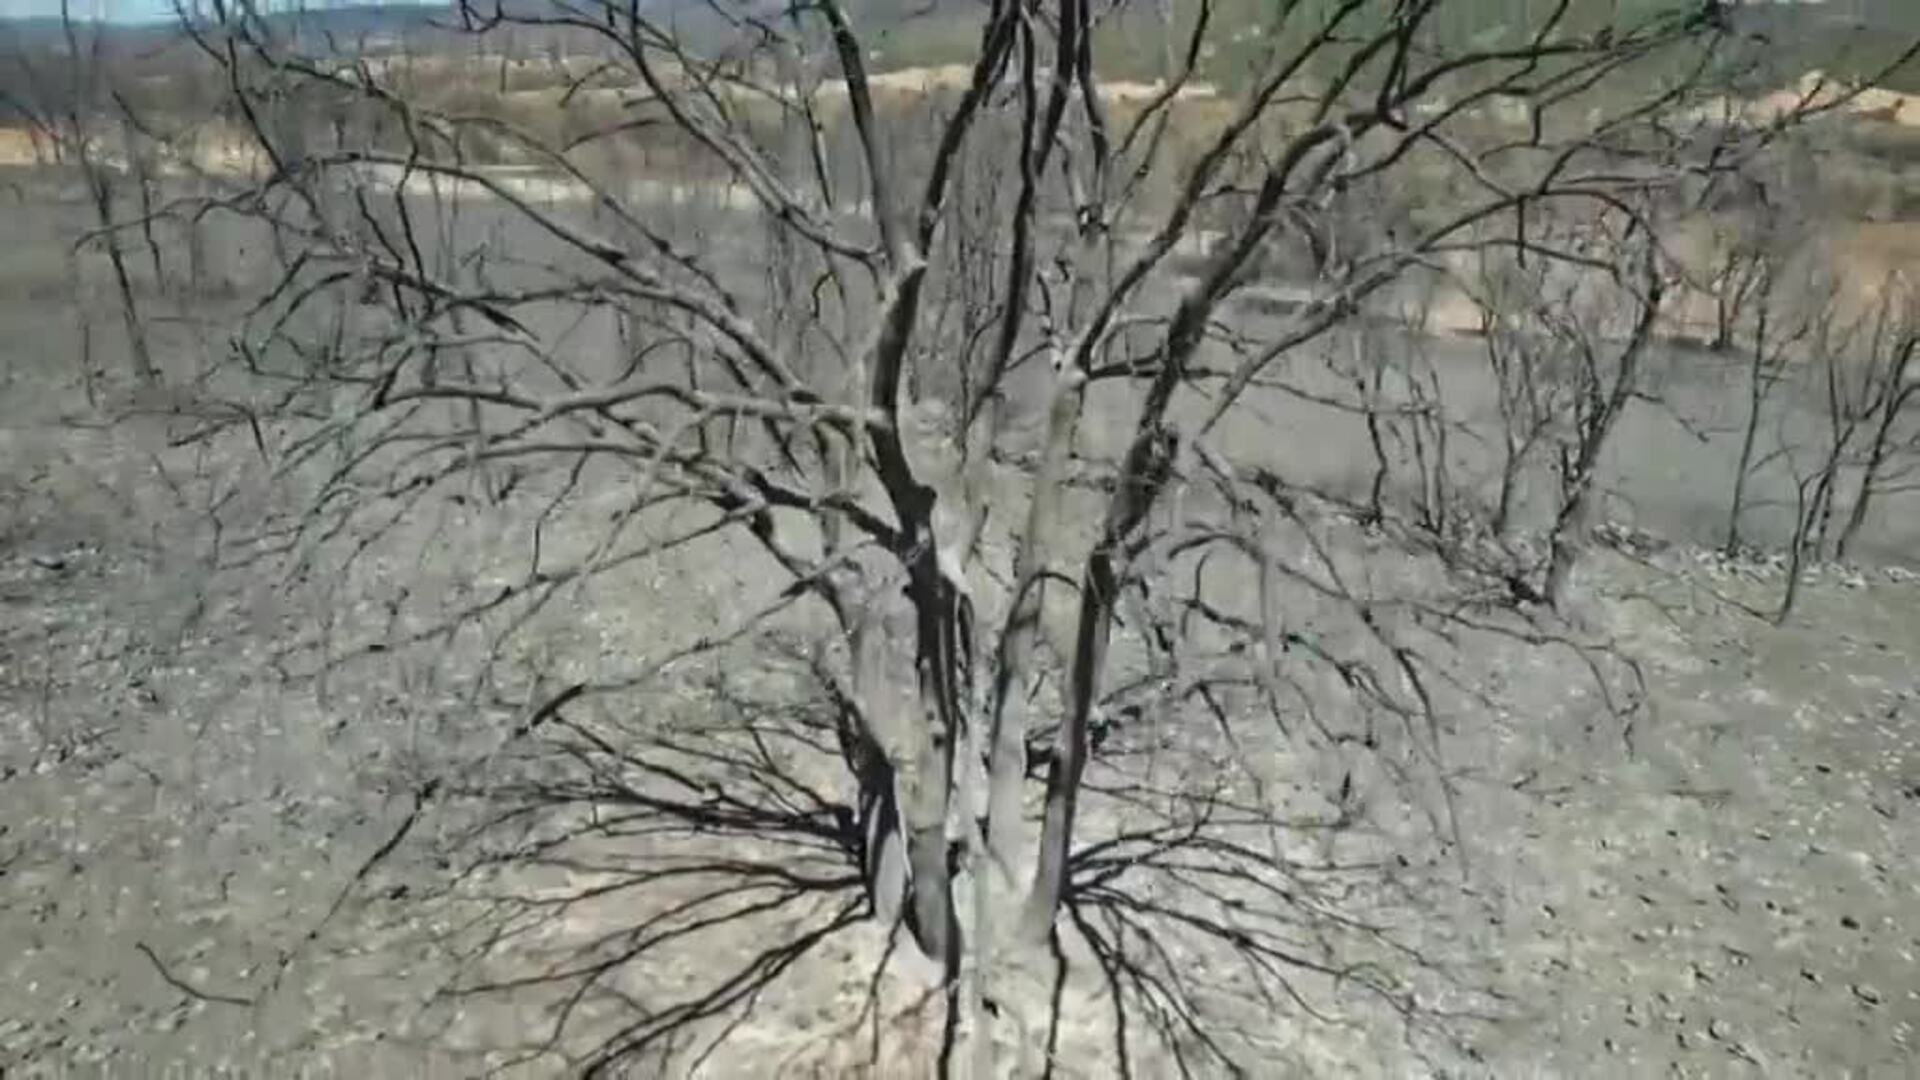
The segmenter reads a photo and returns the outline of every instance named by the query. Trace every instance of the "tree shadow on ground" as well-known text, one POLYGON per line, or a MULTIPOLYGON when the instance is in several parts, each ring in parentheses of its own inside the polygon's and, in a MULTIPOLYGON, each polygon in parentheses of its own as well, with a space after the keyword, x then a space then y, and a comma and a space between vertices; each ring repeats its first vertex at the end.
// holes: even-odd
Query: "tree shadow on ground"
MULTIPOLYGON (((1286 1062, 1304 1068, 1302 1028, 1397 1033, 1413 1058, 1473 1057, 1465 1038, 1477 1025, 1495 1018, 1500 997, 1455 959, 1430 950, 1408 920, 1435 909, 1425 892, 1454 886, 1437 867, 1420 867, 1398 854, 1354 857, 1304 854, 1300 836, 1333 837, 1359 825, 1347 815, 1277 822, 1265 807, 1215 791, 1198 795, 1161 792, 1170 805, 1186 804, 1164 821, 1085 846, 1076 855, 1065 920, 1103 984, 1114 1075, 1242 1075, 1286 1062)), ((1067 954, 1056 934, 1056 1002, 1068 970, 1067 954)), ((1060 1036, 1057 1010, 1048 1034, 1049 1050, 1060 1036)))
MULTIPOLYGON (((643 717, 589 698, 552 717, 536 737, 455 792, 470 815, 451 839, 462 856, 448 899, 463 911, 444 942, 461 965, 441 994, 452 1002, 509 1002, 523 1037, 501 1040, 492 1060, 503 1067, 557 1062, 587 1074, 686 1075, 742 1037, 785 1061, 783 1074, 802 1074, 803 1044, 836 1039, 834 1076, 897 1068, 908 1052, 945 1064, 959 1033, 937 987, 901 978, 904 933, 878 926, 861 874, 864 845, 837 744, 833 699, 759 665, 722 671, 672 693, 643 717), (898 1047, 904 1017, 948 1016, 918 1048, 898 1047), (831 977, 797 975, 799 965, 830 952, 831 977), (540 1023, 529 1034, 524 1018, 537 1001, 540 1023), (840 940, 864 925, 861 942, 840 940)), ((1336 839, 1358 825, 1351 813, 1283 816, 1268 801, 1237 794, 1228 762, 1195 760, 1170 769, 1167 751, 1142 753, 1123 732, 1107 740, 1085 785, 1088 827, 1072 863, 1071 895, 1052 943, 1050 1015, 1023 1031, 1040 1051, 1040 1071, 1097 1051, 1117 1076, 1254 1072, 1290 1052, 1273 1033, 1282 1025, 1354 1026, 1361 1016, 1398 1023, 1410 1045, 1435 1038, 1458 1048, 1455 1031, 1484 1017, 1489 996, 1442 959, 1406 942, 1382 912, 1417 905, 1425 871, 1399 854, 1348 857, 1336 839), (1083 1045, 1093 1027, 1105 1029, 1104 1045, 1083 1045)))

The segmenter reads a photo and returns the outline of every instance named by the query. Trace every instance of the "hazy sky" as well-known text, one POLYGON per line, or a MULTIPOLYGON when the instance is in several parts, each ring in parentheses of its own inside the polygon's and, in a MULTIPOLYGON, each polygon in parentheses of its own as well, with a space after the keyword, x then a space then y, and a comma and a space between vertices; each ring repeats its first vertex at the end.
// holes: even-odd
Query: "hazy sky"
MULTIPOLYGON (((169 0, 70 0, 70 9, 77 18, 90 19, 96 16, 116 21, 149 21, 170 15, 171 7, 169 0)), ((0 0, 0 17, 14 18, 48 16, 59 16, 61 9, 59 0, 0 0)))

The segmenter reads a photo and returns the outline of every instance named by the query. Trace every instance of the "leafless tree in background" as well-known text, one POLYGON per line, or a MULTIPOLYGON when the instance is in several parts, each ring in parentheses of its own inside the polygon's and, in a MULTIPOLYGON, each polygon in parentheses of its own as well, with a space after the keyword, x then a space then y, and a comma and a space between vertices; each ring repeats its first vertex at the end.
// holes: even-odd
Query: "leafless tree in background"
POLYGON ((1515 597, 1560 604, 1596 508, 1602 458, 1626 409, 1645 393, 1644 369, 1673 269, 1661 263, 1656 227, 1646 217, 1627 218, 1624 228, 1603 214, 1561 230, 1542 225, 1534 241, 1561 257, 1544 259, 1523 249, 1481 253, 1475 298, 1497 419, 1496 485, 1487 532, 1499 539, 1512 534, 1529 479, 1552 492, 1543 509, 1549 518, 1538 575, 1514 576, 1510 583, 1515 597), (1542 471, 1552 483, 1539 484, 1542 471))
MULTIPOLYGON (((784 10, 716 2, 697 40, 643 5, 462 6, 475 45, 544 31, 593 45, 553 104, 596 122, 569 130, 437 104, 383 59, 340 54, 242 6, 187 23, 267 172, 222 207, 272 225, 283 269, 233 342, 254 394, 243 415, 272 417, 281 478, 306 509, 265 544, 329 588, 409 543, 439 500, 524 501, 519 553, 502 575, 388 592, 385 609, 346 613, 311 641, 320 671, 366 655, 484 645, 462 714, 502 718, 488 760, 540 736, 570 771, 451 786, 511 803, 488 822, 527 827, 511 858, 615 876, 502 916, 494 941, 593 895, 674 896, 665 909, 536 974, 466 988, 567 987, 542 1054, 663 944, 764 915, 779 940, 683 999, 637 1003, 586 1062, 595 1069, 683 1052, 696 1021, 736 1018, 809 948, 870 915, 932 964, 948 1055, 977 1077, 1054 1052, 1068 945, 1091 954, 1107 983, 1119 1066, 1129 1070, 1142 1017, 1183 1070, 1251 1067, 1277 1014, 1320 1016, 1313 988, 1361 989, 1414 1024, 1442 1014, 1401 972, 1422 958, 1384 928, 1342 914, 1356 866, 1300 856, 1293 840, 1353 824, 1355 772, 1320 792, 1284 773, 1282 749, 1353 748, 1447 816, 1440 730, 1485 703, 1464 659, 1476 640, 1594 653, 1560 623, 1602 453, 1632 398, 1672 272, 1658 244, 1659 212, 1793 123, 1744 132, 1686 118, 1737 72, 1745 46, 1713 1, 1669 5, 1631 22, 1564 0, 1497 34, 1449 37, 1444 0, 1335 0, 1278 4, 1264 56, 1243 89, 1210 109, 1191 160, 1172 159, 1213 17, 1201 0, 1155 94, 1123 108, 1099 92, 1092 35, 1121 12, 1079 0, 989 4, 963 81, 906 97, 869 73, 871 46, 838 0, 784 10), (1276 370, 1489 254, 1514 261, 1537 291, 1488 342, 1517 418, 1544 424, 1527 384, 1548 365, 1572 421, 1551 434, 1560 482, 1541 566, 1469 542, 1511 528, 1511 492, 1481 506, 1473 477, 1445 487, 1449 402, 1426 360, 1366 358, 1323 402, 1376 458, 1363 492, 1306 478, 1276 370), (554 613, 618 610, 623 573, 703 552, 726 617, 662 655, 612 658, 585 676, 535 669, 554 613), (1239 300, 1269 256, 1313 267, 1299 298, 1252 315, 1239 300), (1401 183, 1439 193, 1392 228, 1356 229, 1371 193, 1401 183), (675 683, 706 656, 726 656, 737 678, 675 683), (837 898, 808 929, 777 921, 819 895, 837 898), (654 175, 600 167, 643 144, 654 175), (530 194, 527 165, 583 205, 530 194), (781 684, 757 699, 737 685, 743 666, 781 684), (1234 228, 1196 245, 1197 221, 1219 215, 1234 228), (1183 276, 1175 254, 1205 251, 1183 276)), ((1505 476, 1536 442, 1529 426, 1489 477, 1505 476)))
POLYGON ((1877 334, 1862 377, 1862 390, 1858 405, 1868 424, 1867 442, 1861 456, 1859 481, 1843 526, 1834 543, 1834 557, 1844 562, 1866 519, 1874 497, 1913 490, 1914 451, 1920 448, 1920 433, 1913 430, 1911 407, 1920 393, 1920 382, 1914 362, 1920 343, 1914 298, 1903 285, 1889 282, 1884 302, 1895 310, 1889 313, 1894 323, 1887 333, 1877 334))
POLYGON ((1785 275, 1786 253, 1743 252, 1729 257, 1729 267, 1738 279, 1721 285, 1738 293, 1737 298, 1720 293, 1718 338, 1724 338, 1730 348, 1744 336, 1746 409, 1742 420, 1740 448, 1731 485, 1723 551, 1731 556, 1741 549, 1741 520, 1748 508, 1747 492, 1755 471, 1767 465, 1772 454, 1756 457, 1772 399, 1790 372, 1794 351, 1814 332, 1822 312, 1797 310, 1818 284, 1785 275), (1741 306, 1752 323, 1743 335, 1735 336, 1741 306))
POLYGON ((1911 452, 1917 438, 1907 411, 1920 389, 1913 377, 1913 360, 1920 338, 1915 329, 1912 295, 1897 281, 1889 281, 1865 312, 1850 318, 1828 310, 1811 339, 1808 376, 1816 381, 1819 416, 1811 464, 1803 468, 1790 443, 1787 458, 1796 479, 1793 533, 1788 548, 1786 588, 1774 617, 1777 623, 1791 616, 1807 562, 1824 558, 1842 559, 1866 518, 1876 495, 1899 490, 1911 469, 1911 452), (1850 475, 1858 475, 1850 494, 1844 491, 1850 475))
MULTIPOLYGON (((129 268, 125 234, 118 226, 125 220, 142 218, 138 213, 123 213, 120 205, 126 141, 114 106, 110 59, 103 50, 106 37, 97 21, 85 22, 63 0, 60 18, 64 55, 38 58, 21 49, 6 58, 18 76, 11 91, 0 91, 0 103, 21 118, 52 151, 56 161, 73 167, 80 174, 98 230, 90 239, 104 251, 110 267, 133 374, 142 382, 150 383, 158 376, 149 347, 147 327, 129 268)), ((83 373, 91 396, 94 373, 90 351, 83 359, 83 373)))

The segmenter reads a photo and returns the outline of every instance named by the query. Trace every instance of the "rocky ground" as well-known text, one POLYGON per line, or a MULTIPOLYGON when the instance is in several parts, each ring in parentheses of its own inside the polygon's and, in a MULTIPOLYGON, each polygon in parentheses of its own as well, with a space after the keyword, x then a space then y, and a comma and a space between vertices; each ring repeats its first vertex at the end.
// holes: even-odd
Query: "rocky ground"
MULTIPOLYGON (((117 483, 148 492, 137 433, 54 431, 13 418, 4 432, 8 518, 0 574, 0 981, 12 988, 0 1013, 0 1065, 29 1074, 69 1067, 366 1064, 382 1075, 414 1074, 433 1061, 462 1074, 456 1018, 423 1005, 436 977, 432 955, 385 942, 421 940, 406 874, 430 881, 431 866, 382 867, 379 892, 347 890, 357 871, 405 819, 411 802, 396 780, 410 732, 366 720, 340 725, 310 692, 280 689, 263 664, 266 640, 234 633, 246 609, 179 586, 192 575, 193 555, 166 545, 164 500, 108 497, 117 483)), ((1488 753, 1458 775, 1470 870, 1464 897, 1436 905, 1486 954, 1504 1010, 1468 1039, 1485 1075, 1909 1075, 1920 1054, 1920 886, 1910 872, 1920 847, 1920 586, 1899 571, 1819 570, 1795 617, 1778 629, 1740 609, 1777 594, 1780 570, 1668 549, 1645 559, 1604 551, 1588 567, 1595 611, 1646 665, 1655 708, 1631 732, 1578 730, 1563 682, 1526 692, 1540 715, 1506 717, 1488 753)), ((1406 1061, 1342 1043, 1322 1064, 1349 1075, 1396 1075, 1406 1061)))
MULTIPOLYGON (((81 354, 75 325, 43 303, 19 297, 0 303, 0 341, 0 1074, 354 1070, 366 1075, 471 1075, 500 1060, 483 1052, 540 1038, 540 1014, 508 1003, 435 997, 452 972, 456 908, 421 901, 445 879, 414 793, 444 734, 423 725, 405 670, 329 688, 282 683, 268 655, 300 612, 276 603, 275 581, 212 578, 207 512, 248 470, 170 441, 161 419, 101 423, 67 357, 81 354)), ((1626 731, 1604 716, 1560 662, 1518 657, 1505 670, 1510 713, 1455 732, 1445 760, 1456 791, 1463 874, 1395 915, 1477 978, 1486 1008, 1458 1022, 1458 1046, 1445 1055, 1416 1054, 1376 1026, 1294 1029, 1281 1075, 1914 1076, 1920 1050, 1920 663, 1920 581, 1901 568, 1818 568, 1784 626, 1753 615, 1778 599, 1782 571, 1768 560, 1736 561, 1642 540, 1597 549, 1579 578, 1589 627, 1643 662, 1651 707, 1626 731)), ((705 1075, 800 1075, 803 1043, 834 1033, 884 942, 861 931, 823 951, 707 1064, 705 1075)), ((1092 1052, 1060 1066, 1065 1075, 1112 1075, 1092 1052)), ((666 602, 618 615, 635 634, 666 602)), ((538 1058, 523 1073, 564 1073, 556 1058, 538 1058)), ((635 972, 640 984, 672 982, 672 972, 635 972)))

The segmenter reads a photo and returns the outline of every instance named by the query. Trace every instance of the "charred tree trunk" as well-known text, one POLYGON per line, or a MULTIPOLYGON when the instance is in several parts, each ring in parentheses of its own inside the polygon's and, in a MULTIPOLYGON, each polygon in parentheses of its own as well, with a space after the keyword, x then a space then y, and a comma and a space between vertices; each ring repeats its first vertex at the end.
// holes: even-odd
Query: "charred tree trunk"
POLYGON ((1637 389, 1640 363, 1651 342, 1663 292, 1663 283, 1648 254, 1647 293, 1640 299, 1642 311, 1618 360, 1611 384, 1603 394, 1593 372, 1590 376, 1589 408, 1582 418, 1574 452, 1563 459, 1562 504, 1550 534, 1549 565, 1542 596, 1556 608, 1564 602, 1566 586, 1578 556, 1591 511, 1591 499, 1601 457, 1618 422, 1637 389))
POLYGON ((157 371, 150 352, 145 328, 115 221, 112 186, 103 166, 92 159, 89 151, 82 149, 82 168, 86 172, 91 200, 102 235, 102 241, 113 275, 121 320, 128 344, 129 356, 134 373, 141 382, 151 383, 157 379, 157 371))
POLYGON ((1733 477, 1723 548, 1724 553, 1731 557, 1738 551, 1741 537, 1740 528, 1764 404, 1771 385, 1767 369, 1768 311, 1764 306, 1760 313, 1747 371, 1747 407, 1742 429, 1742 440, 1733 477))
POLYGON ((1858 487, 1845 523, 1835 545, 1835 557, 1844 560, 1864 524, 1877 485, 1893 454, 1896 442, 1894 431, 1911 400, 1920 394, 1920 381, 1909 381, 1909 373, 1916 351, 1920 351, 1920 336, 1908 335, 1900 342, 1892 361, 1883 372, 1875 426, 1866 454, 1858 487))

